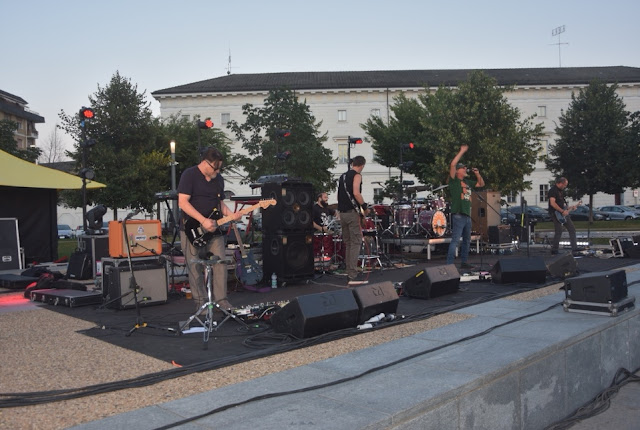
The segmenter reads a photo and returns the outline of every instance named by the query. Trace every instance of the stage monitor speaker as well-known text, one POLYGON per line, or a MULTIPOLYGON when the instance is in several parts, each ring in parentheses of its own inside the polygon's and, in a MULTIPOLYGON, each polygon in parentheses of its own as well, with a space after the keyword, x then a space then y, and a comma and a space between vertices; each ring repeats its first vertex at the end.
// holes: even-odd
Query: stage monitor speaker
POLYGON ((67 267, 66 277, 67 279, 84 280, 92 278, 92 268, 91 259, 90 255, 86 252, 82 251, 75 251, 70 255, 69 260, 67 267))
POLYGON ((18 223, 18 218, 0 218, 0 270, 23 269, 22 261, 20 257, 20 243, 18 223))
POLYGON ((547 268, 548 272, 552 277, 564 279, 570 277, 577 275, 577 264, 574 257, 571 253, 565 253, 565 254, 557 256, 551 260, 547 264, 547 268))
POLYGON ((492 226, 488 226, 488 240, 490 244, 510 244, 512 240, 511 235, 511 226, 507 224, 502 225, 492 226))
MULTIPOLYGON (((140 260, 132 259, 132 264, 135 280, 140 289, 137 295, 139 306, 146 306, 167 303, 168 279, 166 265, 155 258, 145 258, 140 260)), ((102 280, 103 294, 107 302, 112 301, 107 307, 119 309, 135 308, 135 304, 133 291, 130 287, 131 273, 127 259, 103 259, 102 280)))
POLYGON ((457 292, 460 281, 460 275, 454 264, 440 266, 426 267, 404 282, 403 287, 403 292, 406 296, 423 299, 427 299, 457 292))
POLYGON ((529 258, 511 258, 498 260, 491 270, 492 282, 501 284, 522 282, 523 283, 543 283, 546 279, 547 268, 542 257, 533 257, 529 258))
POLYGON ((128 249, 130 248, 132 257, 138 257, 160 255, 162 252, 162 237, 161 224, 160 220, 127 220, 124 227, 122 221, 109 221, 109 256, 115 258, 128 257, 128 249), (128 237, 129 247, 124 240, 124 232, 125 228, 128 237))
POLYGON ((581 275, 565 280, 565 288, 570 291, 570 299, 574 301, 596 303, 616 303, 627 297, 628 293, 628 288, 626 274, 625 270, 609 270, 611 271, 594 272, 581 275))
POLYGON ((275 331, 279 333, 288 333, 298 338, 306 338, 346 328, 355 328, 358 323, 359 308, 352 291, 347 289, 300 296, 294 299, 271 316, 270 320, 275 331))
POLYGON ((262 255, 263 263, 263 272, 265 279, 270 280, 272 274, 275 273, 279 281, 282 280, 313 277, 314 272, 313 249, 313 233, 291 233, 287 234, 264 234, 262 242, 263 244, 263 251, 262 255))
POLYGON ((262 199, 275 199, 277 204, 262 210, 262 223, 263 233, 272 233, 276 234, 292 232, 307 232, 313 230, 312 219, 313 193, 312 184, 300 182, 287 182, 278 183, 265 183, 262 187, 262 199))
POLYGON ((500 207, 501 209, 500 201, 501 197, 500 192, 488 190, 486 191, 473 191, 471 197, 471 206, 472 230, 479 233, 486 243, 489 239, 489 227, 501 224, 500 207))
POLYGON ((370 318, 381 313, 388 314, 395 314, 397 310, 399 299, 397 292, 391 281, 375 284, 368 284, 357 287, 352 290, 359 308, 358 324, 362 324, 370 318))

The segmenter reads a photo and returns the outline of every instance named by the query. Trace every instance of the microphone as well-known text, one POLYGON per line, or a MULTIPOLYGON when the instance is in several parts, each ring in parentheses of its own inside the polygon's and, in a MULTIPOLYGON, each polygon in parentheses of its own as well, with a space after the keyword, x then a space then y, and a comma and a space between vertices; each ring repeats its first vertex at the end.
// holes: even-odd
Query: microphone
POLYGON ((134 216, 140 213, 141 211, 142 210, 138 209, 132 212, 131 212, 126 216, 125 221, 130 219, 134 216))

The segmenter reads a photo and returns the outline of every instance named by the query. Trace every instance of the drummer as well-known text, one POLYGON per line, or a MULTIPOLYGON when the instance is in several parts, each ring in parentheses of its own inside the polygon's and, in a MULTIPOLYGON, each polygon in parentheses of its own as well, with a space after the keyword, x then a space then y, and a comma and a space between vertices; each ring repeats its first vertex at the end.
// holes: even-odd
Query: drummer
POLYGON ((336 210, 329 208, 328 199, 328 195, 325 191, 317 194, 315 203, 313 206, 313 226, 316 232, 323 233, 334 233, 329 229, 330 221, 330 217, 340 218, 336 210))

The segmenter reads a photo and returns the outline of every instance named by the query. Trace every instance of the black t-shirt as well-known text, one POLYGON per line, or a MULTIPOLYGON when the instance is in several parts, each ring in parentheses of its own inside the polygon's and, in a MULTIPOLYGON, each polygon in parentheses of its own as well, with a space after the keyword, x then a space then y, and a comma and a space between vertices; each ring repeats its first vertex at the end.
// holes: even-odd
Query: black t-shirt
POLYGON ((548 199, 549 201, 548 210, 552 215, 556 209, 552 207, 550 202, 552 197, 556 199, 555 200, 557 205, 562 208, 566 208, 566 203, 563 194, 563 192, 555 185, 550 188, 548 195, 548 199))
MULTIPOLYGON (((220 203, 224 198, 224 178, 219 174, 209 182, 196 165, 185 170, 182 174, 178 186, 178 193, 189 195, 190 197, 189 203, 201 214, 206 217, 209 217, 212 211, 216 209, 220 210, 220 203)), ((182 216, 183 222, 189 217, 183 212, 182 216)))
POLYGON ((318 225, 323 226, 328 226, 328 217, 336 215, 334 210, 328 207, 321 206, 316 203, 313 206, 313 222, 318 225))
MULTIPOLYGON (((356 174, 358 174, 355 170, 351 169, 345 174, 341 175, 339 182, 338 189, 338 210, 341 212, 346 212, 351 210, 355 210, 354 203, 352 203, 351 199, 353 196, 353 182, 356 174), (345 190, 345 182, 348 193, 345 190)), ((362 190, 362 182, 360 185, 360 193, 362 190)))

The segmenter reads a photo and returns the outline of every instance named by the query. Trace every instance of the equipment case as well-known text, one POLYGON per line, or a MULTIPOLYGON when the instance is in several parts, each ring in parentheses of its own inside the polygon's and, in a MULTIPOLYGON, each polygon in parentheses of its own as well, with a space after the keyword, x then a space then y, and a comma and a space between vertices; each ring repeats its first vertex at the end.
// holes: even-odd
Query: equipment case
POLYGON ((102 295, 99 291, 95 292, 82 291, 70 289, 44 289, 42 290, 35 290, 30 293, 30 297, 31 301, 44 303, 49 305, 75 307, 98 304, 102 304, 102 295))

